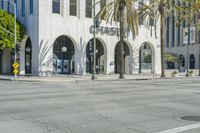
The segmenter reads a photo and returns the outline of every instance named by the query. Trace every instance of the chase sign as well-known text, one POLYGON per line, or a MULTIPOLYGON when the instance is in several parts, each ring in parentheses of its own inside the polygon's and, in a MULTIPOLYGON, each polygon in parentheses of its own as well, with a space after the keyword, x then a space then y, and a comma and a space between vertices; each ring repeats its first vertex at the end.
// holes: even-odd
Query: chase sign
MULTIPOLYGON (((96 29, 96 34, 104 35, 113 36, 119 36, 119 32, 120 34, 119 29, 120 28, 112 27, 107 27, 101 26, 97 28, 96 29)), ((93 34, 94 34, 94 28, 93 24, 90 28, 90 33, 93 34)))

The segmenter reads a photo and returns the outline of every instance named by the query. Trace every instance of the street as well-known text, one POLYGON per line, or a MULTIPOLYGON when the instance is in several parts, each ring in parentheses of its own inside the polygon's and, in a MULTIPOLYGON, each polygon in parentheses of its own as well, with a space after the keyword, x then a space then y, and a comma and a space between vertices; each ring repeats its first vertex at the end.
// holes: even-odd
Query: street
POLYGON ((55 83, 51 82, 37 82, 15 81, 4 81, 0 80, 0 133, 180 133, 200 133, 200 78, 181 78, 179 79, 167 79, 145 80, 131 80, 99 81, 92 81, 70 82, 63 83, 59 82, 55 83), (186 120, 180 118, 186 118, 186 120))

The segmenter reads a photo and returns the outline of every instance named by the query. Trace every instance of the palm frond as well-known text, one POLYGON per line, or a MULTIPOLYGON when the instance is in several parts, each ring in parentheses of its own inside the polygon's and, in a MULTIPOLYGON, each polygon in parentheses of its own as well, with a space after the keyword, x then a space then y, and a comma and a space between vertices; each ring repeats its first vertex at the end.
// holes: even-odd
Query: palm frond
POLYGON ((107 22, 105 23, 110 23, 112 26, 112 22, 115 22, 120 20, 120 3, 123 1, 125 3, 125 7, 124 16, 126 16, 126 18, 123 18, 123 21, 127 24, 126 29, 131 31, 133 36, 133 40, 138 34, 139 28, 139 21, 137 9, 134 6, 136 1, 139 1, 137 0, 113 0, 115 1, 111 2, 100 11, 97 15, 101 20, 105 20, 107 22))

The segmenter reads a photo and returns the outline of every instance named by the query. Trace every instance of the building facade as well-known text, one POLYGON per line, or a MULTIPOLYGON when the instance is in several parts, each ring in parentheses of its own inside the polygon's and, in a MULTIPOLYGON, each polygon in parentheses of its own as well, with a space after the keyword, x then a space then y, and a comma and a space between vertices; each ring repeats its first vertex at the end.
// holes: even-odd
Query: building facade
MULTIPOLYGON (((93 4, 91 0, 17 0, 17 14, 19 21, 26 25, 27 33, 27 37, 21 42, 19 59, 20 65, 20 74, 27 74, 43 76, 58 74, 71 74, 84 75, 92 72, 93 58, 93 31, 92 6, 93 4)), ((119 27, 118 23, 111 25, 101 21, 100 27, 97 28, 96 35, 96 68, 98 74, 113 74, 119 72, 119 59, 118 55, 119 43, 119 38, 118 34, 119 27)), ((125 65, 125 73, 130 74, 139 73, 139 55, 140 47, 144 46, 144 44, 148 45, 151 49, 151 72, 160 73, 161 69, 160 60, 160 41, 159 34, 157 38, 150 35, 150 30, 141 25, 138 36, 133 41, 131 33, 125 39, 124 53, 125 65)), ((96 12, 97 12, 111 1, 107 1, 101 0, 96 6, 96 12)), ((6 9, 6 7, 1 5, 1 8, 6 9)), ((3 57, 7 54, 4 51, 3 57)), ((7 71, 3 67, 2 71, 7 71)), ((2 60, 3 64, 6 62, 2 60)))
MULTIPOLYGON (((182 22, 184 23, 180 26, 175 25, 177 24, 174 16, 172 15, 173 16, 169 17, 168 18, 166 21, 167 26, 165 48, 165 53, 169 53, 177 57, 177 61, 173 62, 166 62, 166 68, 169 69, 183 69, 184 72, 187 68, 192 69, 198 69, 199 65, 200 41, 200 34, 195 30, 195 26, 193 25, 188 26, 188 23, 186 22, 182 22), (190 30, 190 37, 188 37, 188 30, 190 30), (189 44, 188 42, 188 38, 190 38, 189 40, 189 44), (187 28, 190 27, 189 29, 187 28)), ((176 0, 178 1, 174 1, 174 4, 179 5, 186 5, 186 3, 180 0, 176 0)))

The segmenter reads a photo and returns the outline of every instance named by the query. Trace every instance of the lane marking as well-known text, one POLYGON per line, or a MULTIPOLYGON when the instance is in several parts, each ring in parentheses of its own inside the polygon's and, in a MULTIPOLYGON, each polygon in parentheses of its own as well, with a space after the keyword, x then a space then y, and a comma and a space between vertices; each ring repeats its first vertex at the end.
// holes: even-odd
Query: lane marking
POLYGON ((180 127, 167 130, 159 132, 156 133, 178 133, 189 130, 197 128, 200 128, 200 123, 196 123, 198 124, 194 124, 180 127))

